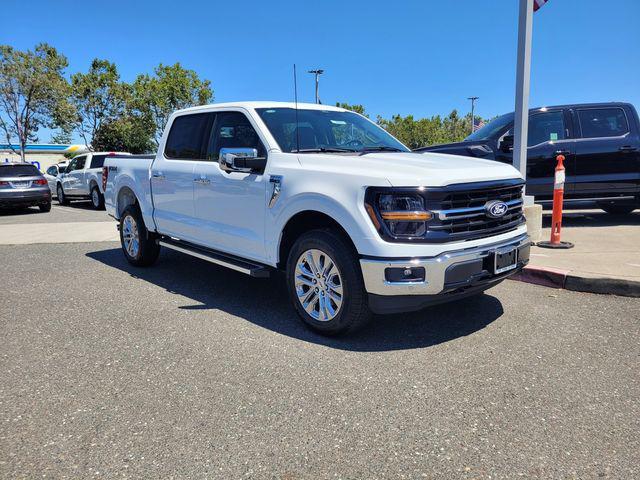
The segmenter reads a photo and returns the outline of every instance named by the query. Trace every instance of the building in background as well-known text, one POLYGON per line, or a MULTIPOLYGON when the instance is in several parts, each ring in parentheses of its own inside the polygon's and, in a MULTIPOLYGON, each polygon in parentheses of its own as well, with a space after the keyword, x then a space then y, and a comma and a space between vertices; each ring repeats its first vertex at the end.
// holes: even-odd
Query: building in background
MULTIPOLYGON (((53 144, 27 144, 25 151, 25 158, 28 163, 32 163, 39 169, 44 172, 49 166, 59 163, 68 159, 68 156, 72 156, 89 150, 85 145, 53 144)), ((19 145, 15 144, 0 144, 0 163, 11 162, 20 162, 20 156, 12 150, 19 151, 19 145)))

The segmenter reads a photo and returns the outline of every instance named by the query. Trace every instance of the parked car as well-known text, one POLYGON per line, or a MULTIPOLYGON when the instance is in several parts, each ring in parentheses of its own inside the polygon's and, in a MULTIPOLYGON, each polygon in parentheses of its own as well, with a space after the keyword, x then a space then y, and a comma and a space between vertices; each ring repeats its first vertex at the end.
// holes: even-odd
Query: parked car
MULTIPOLYGON (((543 204, 551 204, 553 192, 553 180, 557 154, 562 153, 565 157, 566 178, 564 198, 567 204, 588 200, 597 202, 600 207, 609 213, 628 213, 640 207, 640 123, 637 112, 630 103, 575 104, 531 109, 529 114, 527 169, 527 193, 535 196, 535 200, 543 204)), ((417 152, 437 152, 495 160, 506 163, 512 163, 513 137, 513 112, 498 117, 475 132, 461 142, 420 148, 417 152)))
POLYGON ((125 152, 91 152, 76 156, 69 163, 66 169, 62 171, 56 180, 56 194, 58 202, 62 205, 68 204, 71 200, 85 200, 90 199, 95 209, 104 209, 104 193, 102 189, 101 182, 102 168, 106 157, 110 155, 130 155, 125 152))
POLYGON ((68 167, 68 162, 62 162, 55 165, 48 167, 44 174, 44 176, 48 183, 52 196, 56 197, 57 177, 68 167))
POLYGON ((51 193, 48 186, 47 181, 42 174, 34 165, 25 163, 0 163, 0 207, 9 208, 15 208, 37 206, 43 212, 49 212, 51 209, 51 193))
POLYGON ((103 171, 107 212, 119 221, 122 251, 132 265, 145 266, 155 263, 161 246, 254 276, 267 276, 276 269, 283 269, 294 308, 306 325, 325 334, 337 334, 360 327, 374 313, 387 313, 417 310, 431 304, 455 300, 484 291, 521 269, 528 261, 530 244, 522 211, 522 178, 513 167, 495 162, 436 154, 415 154, 379 126, 357 113, 322 105, 267 102, 246 102, 202 106, 179 111, 170 117, 156 156, 107 157, 103 171))

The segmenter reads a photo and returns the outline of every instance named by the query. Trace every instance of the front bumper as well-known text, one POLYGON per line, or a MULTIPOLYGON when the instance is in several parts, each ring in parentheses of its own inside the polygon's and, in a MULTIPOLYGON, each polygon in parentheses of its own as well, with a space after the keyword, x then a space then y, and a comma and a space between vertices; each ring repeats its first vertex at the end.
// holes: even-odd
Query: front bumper
POLYGON ((52 202, 51 201, 51 193, 47 185, 43 188, 19 190, 4 190, 0 191, 0 207, 18 207, 35 206, 52 202))
POLYGON ((495 243, 467 249, 447 252, 435 257, 423 257, 396 259, 362 258, 360 261, 365 287, 369 295, 370 308, 376 313, 388 313, 417 310, 431 304, 441 303, 480 292, 521 270, 529 261, 530 242, 528 235, 524 234, 511 239, 495 243), (496 250, 515 246, 518 251, 516 268, 497 275, 493 273, 493 256, 496 250), (425 278, 421 281, 387 281, 385 273, 387 268, 415 269, 424 268, 425 278))

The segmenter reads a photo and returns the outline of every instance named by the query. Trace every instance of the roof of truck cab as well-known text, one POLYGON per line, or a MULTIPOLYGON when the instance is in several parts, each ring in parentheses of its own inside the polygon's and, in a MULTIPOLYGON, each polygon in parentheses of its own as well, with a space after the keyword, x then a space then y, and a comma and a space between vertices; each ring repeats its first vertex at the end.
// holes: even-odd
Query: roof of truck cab
MULTIPOLYGON (((260 101, 245 101, 243 102, 236 102, 216 103, 192 107, 176 111, 175 113, 181 113, 202 111, 206 111, 211 109, 226 108, 243 108, 247 109, 270 108, 296 108, 296 104, 295 102, 260 101)), ((329 105, 310 103, 304 103, 298 102, 297 107, 299 109, 328 110, 337 111, 348 111, 342 108, 329 105)))

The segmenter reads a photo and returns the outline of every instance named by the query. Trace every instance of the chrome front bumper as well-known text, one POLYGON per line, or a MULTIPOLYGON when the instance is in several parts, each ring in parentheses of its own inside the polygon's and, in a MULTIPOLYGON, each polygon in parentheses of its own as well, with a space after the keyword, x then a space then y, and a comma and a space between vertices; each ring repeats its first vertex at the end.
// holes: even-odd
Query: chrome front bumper
MULTIPOLYGON (((449 268, 458 264, 467 264, 476 261, 483 262, 497 250, 506 247, 514 246, 527 255, 518 259, 518 268, 500 275, 485 272, 478 281, 490 281, 502 276, 507 276, 521 269, 528 261, 528 248, 530 241, 527 233, 519 236, 508 240, 473 248, 442 253, 435 257, 423 257, 404 259, 394 259, 362 258, 360 262, 366 290, 369 294, 387 296, 422 295, 434 295, 465 285, 447 285, 445 279, 449 268), (390 282, 385 279, 385 269, 390 268, 410 268, 423 267, 426 273, 424 281, 402 282, 390 282)), ((469 278, 468 284, 474 282, 474 278, 469 278)))

